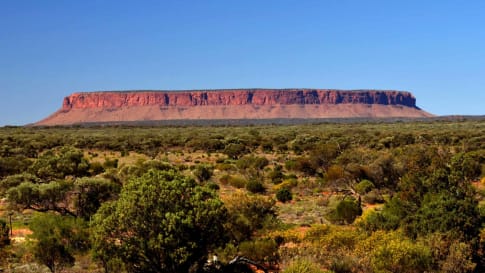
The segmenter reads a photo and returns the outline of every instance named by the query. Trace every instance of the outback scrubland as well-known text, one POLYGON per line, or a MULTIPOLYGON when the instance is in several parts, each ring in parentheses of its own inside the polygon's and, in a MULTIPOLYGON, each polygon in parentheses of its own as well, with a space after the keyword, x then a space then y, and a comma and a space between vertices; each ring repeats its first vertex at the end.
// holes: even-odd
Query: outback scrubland
POLYGON ((0 127, 0 194, 2 198, 0 218, 0 263, 4 272, 248 272, 249 267, 229 265, 229 261, 239 254, 273 271, 286 272, 485 272, 485 230, 483 225, 485 213, 485 121, 453 121, 292 125, 143 127, 121 126, 75 127, 0 127), (207 264, 215 254, 219 261, 207 264))

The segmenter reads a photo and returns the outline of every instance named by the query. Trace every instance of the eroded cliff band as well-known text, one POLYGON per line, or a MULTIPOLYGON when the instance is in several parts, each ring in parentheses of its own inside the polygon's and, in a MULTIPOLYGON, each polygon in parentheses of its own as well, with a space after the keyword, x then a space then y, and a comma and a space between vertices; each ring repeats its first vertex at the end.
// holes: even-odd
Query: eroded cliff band
POLYGON ((419 118, 433 116, 416 106, 416 99, 410 92, 389 90, 342 90, 320 89, 224 89, 222 90, 191 90, 161 91, 151 90, 129 91, 77 92, 65 98, 61 109, 35 124, 39 125, 65 125, 89 123, 95 123, 178 120, 213 120, 292 119, 361 118, 419 118))
POLYGON ((142 106, 153 105, 170 106, 247 105, 285 105, 298 104, 302 105, 309 104, 343 104, 341 103, 364 104, 401 105, 411 107, 416 107, 416 99, 410 92, 386 90, 340 90, 318 89, 226 89, 222 90, 188 90, 166 91, 115 91, 93 92, 80 92, 72 94, 64 99, 63 109, 67 110, 73 108, 121 107, 126 106, 142 106))

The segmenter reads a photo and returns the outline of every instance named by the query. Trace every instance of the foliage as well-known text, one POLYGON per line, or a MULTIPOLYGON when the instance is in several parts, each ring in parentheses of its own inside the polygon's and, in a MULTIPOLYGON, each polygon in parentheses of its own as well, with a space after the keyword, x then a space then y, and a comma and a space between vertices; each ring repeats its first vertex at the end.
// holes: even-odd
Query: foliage
POLYGON ((284 273, 324 273, 329 271, 324 271, 317 267, 315 264, 308 260, 299 259, 291 263, 283 272, 284 273))
POLYGON ((250 155, 245 155, 237 160, 236 165, 239 169, 248 169, 263 170, 269 163, 269 161, 265 158, 267 157, 257 157, 250 155))
POLYGON ((472 260, 472 251, 471 246, 463 242, 454 241, 450 246, 448 254, 440 266, 440 271, 448 273, 462 273, 471 272, 475 269, 476 265, 472 260))
POLYGON ((366 179, 365 179, 361 181, 355 186, 355 188, 356 192, 362 195, 369 193, 371 190, 375 188, 374 184, 370 181, 366 179))
POLYGON ((23 172, 23 173, 11 175, 4 178, 4 179, 0 180, 0 193, 1 195, 5 195, 7 191, 11 188, 16 187, 22 183, 24 182, 39 183, 42 181, 39 178, 32 174, 23 172))
POLYGON ((278 191, 285 188, 290 189, 291 189, 297 186, 298 184, 298 182, 296 178, 288 178, 284 180, 279 184, 275 185, 273 188, 273 190, 278 191))
POLYGON ((89 178, 81 178, 76 180, 74 184, 75 188, 76 188, 77 198, 75 201, 76 205, 76 215, 86 220, 90 219, 92 215, 94 215, 101 205, 102 203, 113 199, 117 196, 121 189, 120 185, 103 178, 89 178))
POLYGON ((79 149, 67 146, 65 146, 58 150, 51 150, 41 155, 29 168, 29 172, 46 181, 54 179, 63 179, 67 176, 71 176, 80 177, 89 175, 89 163, 86 158, 84 158, 83 152, 79 149))
POLYGON ((386 230, 388 231, 397 229, 400 225, 402 220, 406 217, 407 213, 406 208, 406 204, 403 203, 401 199, 394 197, 390 201, 386 203, 381 211, 371 211, 368 213, 363 215, 362 220, 363 221, 359 221, 358 225, 368 232, 371 232, 379 230, 386 230))
POLYGON ((282 171, 282 167, 281 165, 277 165, 269 172, 268 177, 274 185, 275 184, 279 184, 283 181, 284 177, 285 177, 283 172, 282 171))
POLYGON ((250 195, 241 191, 237 191, 223 198, 225 206, 227 209, 229 218, 225 226, 227 232, 229 237, 233 243, 239 243, 251 239, 255 232, 263 228, 270 223, 274 223, 276 220, 276 212, 274 207, 275 201, 264 196, 254 195, 250 195))
POLYGON ((16 156, 0 157, 0 178, 2 178, 11 175, 17 174, 26 171, 31 164, 33 162, 26 157, 22 155, 18 155, 16 156))
POLYGON ((473 259, 473 250, 471 245, 459 240, 453 238, 449 234, 439 233, 433 233, 419 240, 430 247, 433 258, 433 267, 439 270, 439 272, 473 272, 477 265, 473 259))
POLYGON ((421 207, 411 218, 412 222, 406 226, 408 231, 412 234, 424 235, 436 232, 446 232, 454 235, 458 238, 462 238, 470 240, 478 236, 481 221, 476 202, 468 197, 462 198, 458 197, 452 193, 446 192, 442 192, 437 194, 429 194, 425 196, 421 207))
POLYGON ((255 178, 250 178, 246 185, 246 188, 249 192, 254 193, 262 193, 266 190, 263 184, 259 179, 255 178))
POLYGON ((308 176, 312 176, 317 174, 318 170, 318 166, 316 166, 309 160, 311 159, 306 156, 300 156, 300 157, 293 159, 291 159, 285 162, 285 166, 287 170, 300 172, 305 175, 308 176))
POLYGON ((341 201, 339 201, 335 208, 329 212, 328 216, 327 214, 328 219, 334 223, 341 224, 349 224, 353 223, 356 218, 362 214, 362 210, 360 202, 353 198, 348 198, 344 197, 341 201))
POLYGON ((2 219, 0 219, 0 249, 1 249, 10 244, 10 229, 8 226, 6 221, 2 219))
POLYGON ((237 159, 248 152, 248 150, 246 146, 240 143, 231 143, 227 145, 226 145, 224 150, 223 153, 227 155, 229 158, 233 159, 237 159))
POLYGON ((34 232, 31 236, 35 241, 32 251, 36 260, 45 265, 53 272, 60 272, 65 267, 70 267, 74 265, 74 253, 89 250, 88 234, 83 221, 70 217, 66 218, 62 216, 47 213, 37 215, 31 220, 30 229, 34 232))
MULTIPOLYGON (((109 126, 33 128, 29 127, 0 128, 0 192, 8 201, 2 210, 18 209, 13 218, 13 229, 30 222, 25 208, 62 217, 62 223, 75 218, 79 221, 91 219, 97 211, 111 221, 92 240, 98 244, 94 252, 106 272, 134 271, 120 253, 136 253, 126 248, 121 252, 121 242, 126 234, 119 230, 122 212, 129 212, 118 207, 120 191, 152 169, 182 177, 193 176, 201 183, 194 183, 210 193, 218 188, 227 210, 223 236, 232 243, 226 244, 227 254, 236 255, 260 243, 263 250, 270 244, 263 235, 270 234, 272 239, 283 238, 284 244, 278 244, 281 266, 291 264, 292 260, 306 259, 319 267, 339 272, 387 272, 391 271, 418 272, 483 272, 485 268, 485 235, 479 233, 484 223, 485 190, 482 183, 477 183, 485 174, 485 122, 465 119, 452 121, 382 122, 321 123, 284 125, 218 126, 190 126, 186 125, 155 127, 109 126), (295 195, 292 204, 274 203, 273 197, 285 188, 295 195), (366 212, 352 225, 315 225, 330 220, 337 224, 350 223, 359 212, 359 195, 366 212), (265 185, 266 181, 274 185, 267 190, 254 196, 242 188, 265 185), (108 227, 118 232, 110 234, 108 227), (382 205, 369 207, 376 202, 382 205)), ((23 243, 2 248, 11 262, 25 263, 33 257, 23 243)), ((74 250, 71 244, 61 256, 77 256, 91 247, 85 244, 82 250, 74 250)), ((67 225, 74 238, 82 230, 73 225, 67 225)), ((133 243, 132 248, 151 249, 133 243)), ((51 240, 54 249, 63 250, 51 240)), ((180 233, 192 235, 181 228, 180 233)), ((93 264, 89 268, 100 271, 93 264)), ((140 257, 133 254, 134 261, 140 257)))
POLYGON ((41 184, 36 184, 29 182, 22 182, 19 186, 11 188, 7 191, 7 197, 8 201, 19 209, 31 209, 42 212, 49 211, 55 211, 64 214, 74 215, 73 211, 70 211, 68 205, 67 195, 73 188, 73 183, 62 180, 41 184))
POLYGON ((275 264, 278 260, 278 254, 277 252, 278 248, 278 244, 272 239, 256 239, 258 240, 244 241, 239 245, 238 254, 242 256, 246 257, 261 264, 275 264))
POLYGON ((66 267, 71 267, 74 265, 75 259, 62 243, 56 238, 47 238, 37 242, 37 243, 33 249, 34 256, 38 262, 47 266, 52 273, 60 272, 66 267))
POLYGON ((291 201, 293 198, 291 191, 287 188, 281 188, 281 189, 277 191, 276 195, 276 199, 279 201, 284 203, 285 202, 291 201))
POLYGON ((209 251, 222 242, 223 236, 223 226, 226 216, 226 211, 222 203, 211 190, 197 185, 192 179, 185 177, 174 171, 165 171, 151 170, 138 178, 131 179, 123 188, 118 200, 103 205, 95 216, 92 227, 93 231, 92 240, 96 257, 106 263, 117 258, 121 259, 129 272, 188 272, 189 268, 202 266, 209 251))
POLYGON ((235 175, 225 175, 220 178, 220 182, 225 185, 229 184, 230 185, 236 188, 240 189, 246 187, 247 181, 243 177, 235 175))
POLYGON ((325 179, 328 181, 338 181, 345 178, 345 172, 342 166, 338 165, 331 165, 333 166, 329 166, 329 167, 325 174, 325 179))
POLYGON ((375 233, 364 242, 360 247, 363 247, 358 251, 363 251, 368 253, 368 256, 364 259, 370 259, 369 262, 374 272, 416 272, 416 273, 429 271, 432 267, 432 255, 430 249, 420 242, 414 242, 398 232, 384 232, 380 231, 375 233))
POLYGON ((197 166, 193 173, 194 173, 194 175, 200 183, 208 180, 212 177, 213 173, 213 169, 211 166, 205 165, 197 165, 197 166))

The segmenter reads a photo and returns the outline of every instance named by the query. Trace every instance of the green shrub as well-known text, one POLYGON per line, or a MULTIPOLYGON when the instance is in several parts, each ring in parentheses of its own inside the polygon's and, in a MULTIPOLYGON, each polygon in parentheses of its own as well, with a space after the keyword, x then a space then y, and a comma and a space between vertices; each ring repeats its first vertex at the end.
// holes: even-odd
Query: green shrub
POLYGON ((269 153, 271 153, 273 150, 273 144, 270 142, 265 142, 261 144, 261 148, 262 148, 264 152, 269 153))
POLYGON ((366 194, 371 191, 371 190, 375 188, 374 184, 370 181, 366 179, 362 179, 356 186, 355 184, 355 189, 357 192, 358 193, 362 195, 366 194))
POLYGON ((265 188, 261 181, 260 181, 256 179, 250 179, 247 183, 246 185, 246 189, 251 192, 254 193, 261 193, 265 192, 265 188))
POLYGON ((219 180, 221 184, 225 185, 229 185, 233 187, 241 189, 242 188, 246 187, 247 182, 243 177, 225 174, 219 180))
POLYGON ((213 173, 213 169, 212 166, 206 165, 197 165, 193 173, 199 182, 203 182, 208 180, 212 177, 213 173))
POLYGON ((233 159, 237 159, 248 152, 248 151, 245 145, 244 144, 236 143, 231 143, 226 146, 223 152, 225 154, 230 158, 233 159))
POLYGON ((100 174, 104 172, 104 168, 102 164, 99 162, 92 162, 90 165, 90 171, 89 171, 91 175, 95 175, 100 174))
POLYGON ((265 228, 278 222, 276 216, 276 212, 274 206, 276 202, 272 199, 262 195, 258 195, 250 194, 241 190, 236 190, 234 192, 224 196, 224 204, 227 210, 229 219, 225 225, 232 242, 241 242, 249 240, 254 236, 256 231, 265 228))
POLYGON ((219 190, 220 188, 221 187, 217 184, 213 182, 209 182, 207 185, 208 188, 214 190, 219 190))
POLYGON ((332 262, 331 261, 330 270, 331 268, 332 272, 339 273, 351 273, 353 272, 352 267, 353 269, 353 263, 351 259, 347 257, 337 257, 339 258, 334 258, 332 262))
POLYGON ((1 249, 7 245, 11 244, 10 243, 10 236, 9 238, 10 233, 10 229, 5 220, 1 219, 0 220, 0 249, 1 249))
POLYGON ((284 273, 324 273, 329 271, 324 271, 320 269, 317 265, 308 260, 306 260, 300 259, 302 260, 297 260, 290 264, 283 272, 284 273))
POLYGON ((284 203, 292 200, 293 197, 291 191, 287 188, 281 188, 276 194, 276 196, 277 200, 284 203))
POLYGON ((242 188, 246 187, 247 182, 246 181, 244 178, 239 176, 226 175, 222 177, 221 178, 220 180, 222 184, 227 184, 236 188, 242 188))
POLYGON ((362 215, 362 209, 359 202, 353 198, 346 197, 338 203, 335 209, 330 211, 327 216, 330 221, 334 223, 341 224, 352 224, 356 217, 362 215))
POLYGON ((382 195, 379 191, 380 190, 373 189, 375 190, 372 190, 363 196, 363 200, 365 203, 372 204, 381 204, 385 201, 382 195))
POLYGON ((320 224, 318 225, 314 225, 309 229, 305 235, 305 239, 311 241, 318 241, 323 237, 328 235, 331 231, 331 229, 329 225, 320 224))
POLYGON ((291 171, 293 170, 297 170, 298 167, 297 166, 298 164, 296 160, 290 159, 285 162, 285 167, 286 169, 291 171))
MULTIPOLYGON (((432 254, 430 248, 421 242, 415 242, 407 238, 398 232, 389 232, 377 231, 364 243, 368 248, 368 253, 371 262, 371 266, 375 272, 430 272, 432 261, 432 254)), ((466 272, 464 271, 451 271, 454 272, 466 272)))
POLYGON ((385 204, 384 208, 380 211, 371 210, 366 212, 359 222, 359 226, 365 230, 369 232, 373 232, 379 230, 393 230, 398 228, 402 220, 405 216, 404 206, 402 202, 396 198, 392 198, 389 202, 385 204))
POLYGON ((23 183, 24 182, 30 182, 36 184, 40 183, 41 181, 39 178, 34 175, 27 173, 20 173, 22 174, 17 174, 5 177, 4 179, 0 180, 0 195, 4 195, 10 188, 16 187, 23 183))
POLYGON ((269 160, 264 157, 258 157, 251 155, 247 155, 240 158, 236 161, 236 166, 240 169, 246 169, 250 168, 258 170, 261 170, 269 164, 269 160))
POLYGON ((276 185, 281 183, 283 181, 284 175, 282 171, 282 166, 280 165, 278 165, 274 167, 274 169, 269 172, 268 177, 270 180, 271 178, 272 183, 276 185))
POLYGON ((291 189, 297 186, 298 184, 298 182, 296 178, 289 178, 287 179, 286 179, 281 183, 277 185, 276 185, 272 188, 276 191, 280 191, 279 190, 284 188, 291 189))
POLYGON ((233 164, 221 162, 217 162, 217 164, 215 168, 221 171, 236 171, 237 169, 233 164))
POLYGON ((259 240, 255 240, 242 242, 239 246, 239 251, 242 256, 247 257, 259 263, 272 263, 277 262, 277 254, 278 246, 274 239, 261 239, 259 240))

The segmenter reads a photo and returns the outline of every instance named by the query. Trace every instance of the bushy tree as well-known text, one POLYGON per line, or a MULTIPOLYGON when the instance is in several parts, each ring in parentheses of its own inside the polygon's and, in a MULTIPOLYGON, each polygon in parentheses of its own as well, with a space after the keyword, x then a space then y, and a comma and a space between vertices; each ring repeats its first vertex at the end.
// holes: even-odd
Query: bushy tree
POLYGON ((37 261, 47 266, 53 273, 62 271, 62 268, 74 266, 74 254, 78 252, 83 252, 89 249, 88 235, 86 225, 82 220, 71 217, 66 217, 49 213, 43 213, 35 216, 29 226, 33 233, 31 236, 34 240, 32 252, 37 261))
POLYGON ((194 180, 183 176, 173 171, 166 171, 150 170, 141 177, 132 179, 124 186, 117 201, 105 203, 95 215, 92 227, 93 231, 92 235, 94 251, 98 258, 106 264, 112 259, 121 259, 129 272, 188 272, 190 268, 200 268, 204 262, 209 251, 221 243, 224 235, 223 227, 226 217, 226 211, 222 202, 216 197, 215 193, 207 188, 197 185, 194 180))
POLYGON ((481 220, 477 206, 477 202, 470 197, 459 197, 452 193, 445 192, 441 192, 437 194, 427 194, 424 199, 422 205, 414 215, 409 216, 407 223, 404 225, 406 229, 411 236, 424 235, 436 232, 448 233, 452 234, 457 238, 469 241, 477 237, 481 226, 481 220))
POLYGON ((0 178, 10 175, 12 175, 20 173, 26 170, 32 164, 31 160, 23 156, 14 156, 10 157, 0 157, 0 178))
POLYGON ((22 183, 24 182, 39 183, 42 181, 37 177, 36 176, 29 173, 21 173, 19 174, 11 175, 4 178, 4 179, 0 180, 0 195, 5 195, 6 192, 11 188, 16 187, 22 183))
POLYGON ((76 210, 76 215, 85 219, 86 220, 90 219, 91 216, 94 215, 101 205, 102 203, 112 199, 117 196, 121 189, 120 185, 111 181, 107 179, 101 178, 89 178, 85 177, 76 180, 74 184, 76 191, 76 198, 75 202, 76 210))
MULTIPOLYGON (((379 230, 386 230, 388 231, 397 229, 401 225, 401 221, 407 217, 410 204, 402 201, 400 198, 394 197, 385 204, 383 209, 379 211, 371 211, 368 213, 364 214, 362 221, 358 223, 360 227, 369 232, 373 232, 379 230)), ((414 206, 412 210, 415 210, 414 206)))
POLYGON ((7 198, 9 202, 19 209, 32 209, 38 211, 55 211, 64 214, 75 215, 69 208, 68 199, 68 194, 73 188, 73 183, 62 180, 47 183, 41 184, 35 184, 31 182, 24 182, 16 187, 10 188, 7 192, 7 198))
POLYGON ((248 152, 248 151, 245 145, 240 143, 231 143, 227 145, 226 145, 223 152, 225 154, 230 158, 233 159, 237 159, 248 152))
POLYGON ((41 155, 29 168, 29 172, 46 181, 54 179, 63 179, 67 176, 83 177, 89 175, 89 162, 84 156, 82 150, 73 147, 65 146, 58 150, 51 150, 41 155))
POLYGON ((236 244, 251 239, 255 232, 263 228, 267 224, 276 222, 276 212, 274 207, 275 203, 273 200, 261 195, 251 195, 241 191, 237 191, 224 197, 224 204, 228 211, 228 220, 225 226, 231 241, 236 244))

